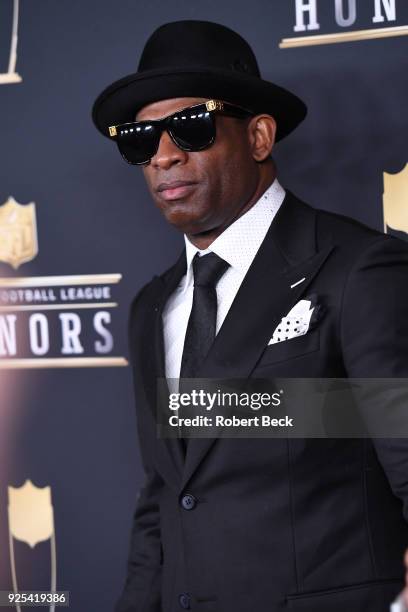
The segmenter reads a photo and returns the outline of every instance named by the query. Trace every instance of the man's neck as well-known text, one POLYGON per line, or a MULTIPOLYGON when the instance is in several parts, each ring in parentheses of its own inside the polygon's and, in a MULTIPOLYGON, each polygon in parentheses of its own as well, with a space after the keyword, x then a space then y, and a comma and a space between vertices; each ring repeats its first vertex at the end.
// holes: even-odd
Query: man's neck
POLYGON ((204 250, 208 248, 214 240, 234 222, 256 204, 263 194, 272 184, 276 177, 276 169, 273 163, 264 173, 262 173, 256 189, 249 201, 240 209, 236 215, 225 224, 210 231, 200 234, 187 234, 187 237, 190 242, 200 250, 204 250))

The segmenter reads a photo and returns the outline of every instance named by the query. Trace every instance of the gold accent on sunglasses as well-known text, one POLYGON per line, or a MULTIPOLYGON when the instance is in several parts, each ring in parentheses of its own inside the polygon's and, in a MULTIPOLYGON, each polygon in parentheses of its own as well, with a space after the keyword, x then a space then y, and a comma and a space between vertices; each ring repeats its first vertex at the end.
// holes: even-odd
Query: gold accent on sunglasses
MULTIPOLYGON (((224 103, 220 101, 211 99, 213 100, 206 101, 205 105, 207 110, 209 111, 213 111, 217 110, 220 111, 224 111, 224 103)), ((116 137, 117 135, 117 126, 111 126, 107 129, 109 129, 109 133, 110 137, 116 137)))
POLYGON ((224 106, 223 102, 215 100, 210 100, 205 103, 207 111, 219 110, 220 111, 224 110, 224 106))

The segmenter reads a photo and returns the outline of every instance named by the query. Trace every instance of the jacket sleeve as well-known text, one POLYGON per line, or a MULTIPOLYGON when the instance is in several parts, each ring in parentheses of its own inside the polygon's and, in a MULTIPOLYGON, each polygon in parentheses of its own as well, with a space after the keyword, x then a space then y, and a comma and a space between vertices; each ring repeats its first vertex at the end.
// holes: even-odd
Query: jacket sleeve
POLYGON ((341 320, 341 335, 344 360, 348 377, 371 380, 356 387, 356 397, 358 406, 370 433, 373 420, 377 436, 372 439, 378 457, 393 491, 403 501, 404 515, 408 522, 408 244, 404 241, 384 234, 372 242, 355 263, 349 277, 344 291, 341 320), (394 379, 386 384, 381 379, 394 379), (387 430, 383 438, 381 432, 387 430))
MULTIPOLYGON (((146 433, 142 424, 143 418, 142 414, 137 414, 138 436, 145 476, 144 483, 139 494, 133 518, 127 567, 127 575, 123 591, 115 607, 115 612, 161 612, 161 582, 163 557, 162 553, 159 504, 163 486, 163 481, 155 469, 153 461, 149 451, 152 447, 151 441, 146 440, 146 433)), ((138 306, 143 290, 135 298, 131 308, 129 320, 129 354, 135 385, 137 377, 134 349, 138 344, 138 335, 137 328, 142 328, 142 322, 138 320, 138 306)), ((144 408, 137 406, 138 412, 144 408)))
POLYGON ((133 520, 127 569, 127 575, 124 589, 115 607, 115 612, 161 612, 161 569, 162 559, 160 535, 160 523, 158 505, 158 497, 160 493, 161 483, 158 476, 154 471, 146 470, 145 482, 139 495, 133 520))

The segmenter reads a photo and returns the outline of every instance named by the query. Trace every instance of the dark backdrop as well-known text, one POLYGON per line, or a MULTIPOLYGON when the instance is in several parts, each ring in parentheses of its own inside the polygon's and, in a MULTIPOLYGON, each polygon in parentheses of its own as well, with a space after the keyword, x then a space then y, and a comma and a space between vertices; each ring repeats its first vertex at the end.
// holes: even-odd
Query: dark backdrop
MULTIPOLYGON (((0 261, 0 277, 117 273, 124 275, 117 290, 119 306, 112 326, 116 355, 127 356, 126 325, 128 307, 133 296, 147 280, 170 265, 182 247, 182 237, 166 226, 150 201, 139 169, 124 164, 114 146, 98 134, 91 121, 90 112, 94 97, 110 82, 135 70, 143 46, 149 34, 161 23, 181 19, 215 20, 239 31, 255 49, 263 76, 293 90, 308 103, 309 115, 297 131, 275 149, 281 183, 312 205, 354 217, 378 229, 383 229, 383 172, 400 173, 407 161, 407 37, 402 37, 280 50, 280 39, 294 36, 295 0, 214 1, 178 0, 21 0, 17 70, 23 80, 18 84, 0 84, 0 205, 11 195, 20 203, 36 202, 39 246, 38 256, 16 269, 0 261)), ((7 510, 7 486, 21 487, 28 478, 38 487, 51 486, 55 520, 58 588, 71 591, 71 609, 77 612, 110 612, 124 580, 131 518, 141 477, 129 367, 79 368, 0 370, 0 589, 11 589, 7 510)), ((20 588, 47 588, 49 580, 49 540, 31 549, 23 542, 14 541, 20 588)), ((408 6, 405 0, 397 0, 397 21, 373 25, 374 0, 357 0, 357 20, 351 29, 407 25, 408 6)), ((12 0, 0 0, 0 72, 7 69, 12 10, 12 0)), ((319 34, 343 32, 334 20, 334 0, 318 0, 319 34)))

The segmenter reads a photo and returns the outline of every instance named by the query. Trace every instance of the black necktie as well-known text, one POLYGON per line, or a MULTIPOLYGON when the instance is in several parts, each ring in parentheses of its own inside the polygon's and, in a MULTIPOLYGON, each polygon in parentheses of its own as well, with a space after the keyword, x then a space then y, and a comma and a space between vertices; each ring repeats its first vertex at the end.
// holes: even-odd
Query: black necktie
POLYGON ((188 322, 183 351, 180 374, 180 378, 194 378, 204 360, 214 340, 216 333, 217 301, 216 286, 217 282, 230 265, 213 252, 200 257, 197 252, 193 260, 194 287, 192 308, 188 322))
POLYGON ((216 332, 217 304, 216 284, 229 266, 229 264, 214 253, 212 253, 200 257, 197 252, 193 260, 194 287, 192 308, 188 322, 181 363, 180 378, 194 378, 205 358, 215 338, 216 332))

